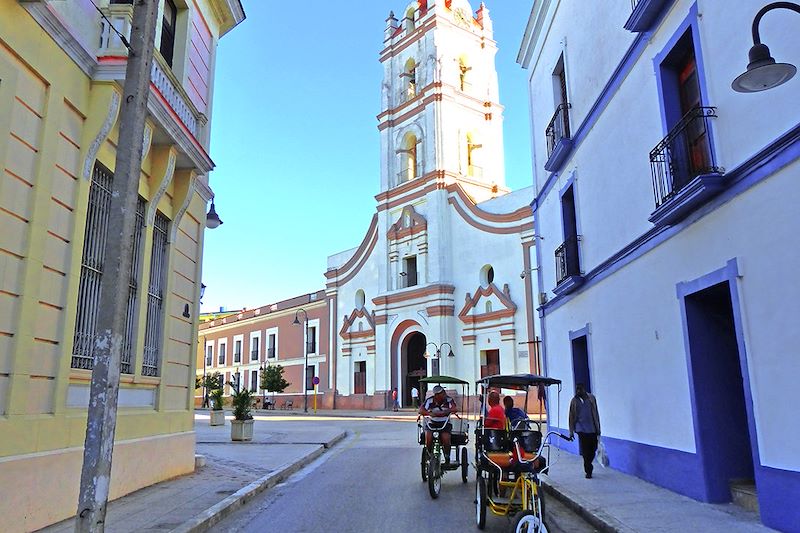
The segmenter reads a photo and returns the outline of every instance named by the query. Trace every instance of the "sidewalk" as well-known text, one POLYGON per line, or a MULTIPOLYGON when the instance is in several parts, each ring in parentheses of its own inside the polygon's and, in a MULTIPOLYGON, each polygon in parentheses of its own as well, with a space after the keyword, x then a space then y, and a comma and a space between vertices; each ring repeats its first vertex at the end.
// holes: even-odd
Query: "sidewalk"
POLYGON ((674 532, 701 531, 705 533, 762 532, 774 531, 762 525, 756 515, 732 504, 708 504, 700 502, 615 470, 595 465, 593 479, 584 479, 582 458, 564 451, 559 452, 554 449, 551 453, 552 473, 542 477, 547 494, 563 502, 601 532, 674 532))
MULTIPOLYGON (((107 513, 106 532, 125 533, 142 531, 186 533, 205 530, 260 492, 277 484, 318 457, 327 449, 345 437, 345 432, 320 426, 312 431, 287 425, 274 426, 256 421, 253 441, 249 443, 233 443, 230 439, 230 416, 225 426, 209 427, 208 415, 201 412, 195 417, 196 453, 204 457, 205 465, 197 468, 193 473, 147 487, 110 502, 107 513)), ((65 533, 74 531, 74 520, 70 519, 41 530, 50 533, 65 533)))

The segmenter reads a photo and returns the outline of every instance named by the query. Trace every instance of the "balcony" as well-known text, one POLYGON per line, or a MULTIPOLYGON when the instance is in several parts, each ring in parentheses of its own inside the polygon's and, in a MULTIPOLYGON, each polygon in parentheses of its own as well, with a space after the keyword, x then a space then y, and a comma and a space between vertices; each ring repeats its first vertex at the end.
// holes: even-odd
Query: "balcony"
POLYGON ((421 175, 421 170, 418 166, 414 168, 406 168, 397 173, 398 185, 402 184, 417 178, 421 175))
POLYGON ((250 354, 251 358, 251 361, 257 361, 259 357, 259 350, 257 349, 252 349, 250 354))
POLYGON ((483 179, 483 169, 482 167, 470 164, 468 167, 467 175, 472 178, 479 179, 483 179))
POLYGON ((574 235, 567 238, 554 252, 556 273, 556 286, 552 291, 558 295, 567 294, 574 291, 583 283, 584 279, 580 267, 580 259, 579 246, 580 236, 574 235))
POLYGON ((716 107, 695 107, 686 114, 667 135, 650 153, 650 162, 656 209, 648 220, 657 225, 671 225, 681 220, 723 187, 724 170, 717 165, 710 141, 710 120, 716 117, 716 107))
POLYGON ((557 108, 551 120, 546 129, 545 133, 547 140, 547 150, 548 158, 544 165, 545 170, 555 172, 559 170, 571 152, 573 147, 569 124, 569 110, 572 106, 568 103, 562 103, 557 108))
POLYGON ((268 348, 267 351, 267 358, 275 358, 275 348, 268 348))
MULTIPOLYGON (((110 63, 101 62, 100 77, 123 80, 125 76, 125 60, 128 50, 116 32, 117 31, 129 39, 132 22, 132 4, 112 4, 102 9, 107 19, 101 19, 100 44, 97 53, 97 57, 112 59, 110 63)), ((171 68, 156 48, 154 55, 151 73, 151 84, 179 121, 193 137, 197 138, 199 126, 205 123, 207 119, 194 105, 180 82, 175 76, 171 68)))
POLYGON ((673 2, 675 0, 631 0, 632 13, 624 25, 624 28, 632 32, 638 33, 647 31, 651 29, 660 17, 673 2))

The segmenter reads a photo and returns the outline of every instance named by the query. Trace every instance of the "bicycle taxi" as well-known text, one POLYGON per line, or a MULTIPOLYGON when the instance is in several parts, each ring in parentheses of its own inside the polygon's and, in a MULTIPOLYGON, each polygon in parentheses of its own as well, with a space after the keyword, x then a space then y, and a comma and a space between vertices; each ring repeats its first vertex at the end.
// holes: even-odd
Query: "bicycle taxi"
POLYGON ((420 464, 422 481, 427 483, 430 495, 434 499, 438 498, 441 490, 441 479, 447 471, 461 470, 462 483, 466 483, 468 478, 468 454, 466 446, 469 442, 469 424, 468 420, 470 387, 468 382, 454 377, 440 375, 420 379, 420 383, 427 384, 430 388, 439 385, 445 388, 460 388, 460 400, 464 404, 458 406, 460 413, 448 414, 442 417, 443 421, 438 422, 433 420, 428 416, 419 415, 417 419, 418 443, 422 445, 422 451, 420 464), (450 424, 451 447, 454 452, 454 458, 447 464, 444 460, 444 452, 441 440, 441 433, 450 424), (432 451, 430 454, 425 444, 425 428, 432 432, 432 451))
MULTIPOLYGON (((506 429, 490 429, 485 427, 485 410, 481 407, 475 432, 476 501, 476 521, 479 529, 485 529, 487 509, 497 516, 513 517, 513 531, 519 533, 548 533, 545 521, 545 503, 539 475, 547 472, 550 466, 549 459, 550 446, 547 440, 554 436, 567 440, 571 440, 568 436, 552 431, 547 432, 543 438, 541 421, 527 419, 517 420, 513 426, 506 420, 506 429)), ((488 397, 490 390, 506 389, 525 392, 525 406, 528 406, 528 396, 532 389, 537 396, 541 413, 547 388, 556 384, 559 396, 561 391, 561 380, 530 374, 488 376, 476 382, 476 387, 482 398, 482 406, 488 407, 488 397)))

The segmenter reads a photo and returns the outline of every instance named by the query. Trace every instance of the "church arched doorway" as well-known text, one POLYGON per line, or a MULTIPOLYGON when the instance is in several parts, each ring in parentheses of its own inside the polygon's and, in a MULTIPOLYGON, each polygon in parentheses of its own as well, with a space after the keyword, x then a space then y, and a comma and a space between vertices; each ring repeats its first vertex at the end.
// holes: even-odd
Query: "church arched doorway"
POLYGON ((427 342, 424 334, 420 332, 413 332, 404 339, 401 354, 403 385, 402 389, 403 397, 403 405, 412 406, 411 391, 412 387, 416 387, 420 392, 420 399, 424 398, 424 392, 420 386, 420 378, 427 376, 427 363, 424 355, 427 342))

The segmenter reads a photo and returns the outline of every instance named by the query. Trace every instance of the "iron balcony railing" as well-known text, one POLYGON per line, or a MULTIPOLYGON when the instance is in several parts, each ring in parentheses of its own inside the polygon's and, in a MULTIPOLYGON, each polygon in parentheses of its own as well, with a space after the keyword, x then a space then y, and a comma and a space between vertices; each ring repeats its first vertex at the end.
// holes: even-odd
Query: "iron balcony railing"
POLYGON ((574 235, 567 238, 555 251, 556 283, 558 285, 570 277, 581 274, 579 255, 579 236, 574 235))
POLYGON ((570 138, 569 115, 569 110, 572 106, 568 103, 562 103, 557 108, 552 118, 545 131, 547 140, 547 148, 548 158, 552 154, 559 140, 566 138, 570 138))
POLYGON ((421 167, 417 166, 413 168, 406 168, 398 172, 398 185, 414 179, 420 176, 420 168, 421 167))
POLYGON ((715 174, 722 173, 722 169, 718 167, 713 153, 710 148, 709 120, 717 116, 715 107, 695 107, 688 112, 656 146, 650 153, 650 161, 656 208, 659 207, 675 195, 696 177, 705 174, 715 174))
POLYGON ((468 176, 473 178, 482 179, 483 177, 483 168, 479 166, 473 165, 469 165, 468 168, 468 176))
POLYGON ((259 351, 258 349, 254 349, 252 350, 251 351, 251 360, 257 360, 259 355, 259 351))
POLYGON ((275 356, 275 348, 268 348, 267 351, 267 357, 270 358, 274 358, 275 356))

